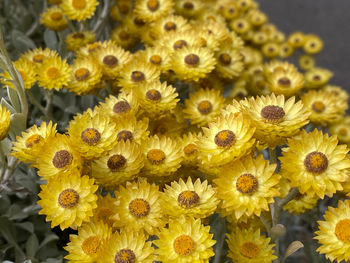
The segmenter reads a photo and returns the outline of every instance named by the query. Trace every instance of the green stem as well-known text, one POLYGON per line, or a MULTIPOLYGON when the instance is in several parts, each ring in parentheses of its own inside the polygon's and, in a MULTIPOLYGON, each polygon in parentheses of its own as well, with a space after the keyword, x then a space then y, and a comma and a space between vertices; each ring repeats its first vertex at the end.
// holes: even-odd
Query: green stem
POLYGON ((1 162, 0 177, 0 184, 2 181, 2 179, 4 175, 6 170, 7 170, 7 165, 4 152, 0 144, 0 154, 1 162))
POLYGON ((47 91, 46 92, 46 101, 45 112, 45 116, 47 116, 51 121, 52 119, 52 113, 53 103, 52 105, 53 101, 53 94, 54 96, 53 90, 49 90, 47 91))
POLYGON ((27 90, 27 94, 32 104, 36 106, 44 115, 45 113, 45 109, 41 104, 35 97, 31 92, 30 90, 27 90))

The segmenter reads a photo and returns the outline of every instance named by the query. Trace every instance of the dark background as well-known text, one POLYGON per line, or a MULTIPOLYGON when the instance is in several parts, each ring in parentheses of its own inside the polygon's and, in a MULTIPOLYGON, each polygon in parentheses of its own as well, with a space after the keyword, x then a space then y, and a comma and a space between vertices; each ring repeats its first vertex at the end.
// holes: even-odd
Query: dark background
POLYGON ((324 42, 324 49, 316 57, 316 65, 322 67, 326 68, 334 72, 334 76, 329 83, 340 86, 350 92, 350 87, 348 84, 350 77, 349 67, 350 63, 350 0, 256 0, 260 5, 260 9, 268 15, 269 21, 277 26, 277 28, 286 34, 296 31, 301 31, 305 33, 313 33, 321 37, 324 42))

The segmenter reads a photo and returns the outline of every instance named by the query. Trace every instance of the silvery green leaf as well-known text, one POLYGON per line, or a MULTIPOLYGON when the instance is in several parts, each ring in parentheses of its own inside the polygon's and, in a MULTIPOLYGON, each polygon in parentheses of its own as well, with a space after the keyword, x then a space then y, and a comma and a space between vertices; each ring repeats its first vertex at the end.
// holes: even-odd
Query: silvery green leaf
POLYGON ((26 255, 30 257, 34 257, 39 248, 39 243, 38 239, 35 234, 32 234, 28 239, 25 246, 26 251, 26 255))
POLYGON ((18 69, 14 68, 17 75, 17 77, 20 83, 20 87, 17 88, 20 88, 24 93, 25 91, 25 89, 24 82, 21 75, 17 70, 18 69))
POLYGON ((3 238, 13 247, 14 247, 16 251, 20 256, 24 257, 24 253, 17 243, 15 235, 15 228, 13 224, 10 220, 3 216, 1 216, 0 219, 0 233, 3 238))
POLYGON ((57 235, 53 233, 49 233, 51 234, 46 235, 43 241, 40 243, 39 248, 40 249, 44 247, 48 244, 59 239, 57 235))
POLYGON ((38 191, 37 185, 35 181, 31 178, 26 175, 21 173, 18 173, 14 175, 15 181, 20 185, 27 189, 31 192, 33 193, 37 193, 38 191))
POLYGON ((0 55, 0 68, 4 70, 5 72, 7 70, 7 66, 5 61, 6 61, 3 55, 1 53, 0 55))
POLYGON ((27 51, 28 49, 32 49, 36 48, 36 46, 34 42, 22 32, 18 30, 12 30, 11 34, 12 42, 12 43, 17 50, 18 51, 22 53, 23 52, 27 51))
POLYGON ((21 134, 21 132, 25 130, 26 128, 26 117, 21 113, 15 113, 10 116, 11 121, 10 126, 10 136, 14 138, 11 139, 14 139, 21 134))
POLYGON ((63 110, 65 109, 66 104, 64 100, 59 96, 58 95, 54 95, 53 98, 53 105, 57 106, 58 107, 63 110))
POLYGON ((12 114, 16 113, 15 109, 3 98, 1 100, 1 105, 6 107, 11 113, 12 114))
POLYGON ((0 142, 0 146, 2 149, 5 155, 9 155, 10 151, 10 143, 9 139, 6 138, 0 142))
POLYGON ((21 112, 21 107, 20 103, 16 90, 15 90, 12 88, 8 86, 7 85, 7 90, 8 96, 13 107, 18 113, 21 112))
POLYGON ((7 211, 11 204, 11 202, 8 196, 6 195, 2 195, 0 198, 0 214, 5 214, 6 210, 7 211))
POLYGON ((22 223, 15 223, 15 226, 19 228, 23 229, 29 232, 30 233, 34 233, 34 227, 33 223, 29 222, 24 222, 22 223))
POLYGON ((55 32, 46 28, 43 35, 44 41, 47 47, 53 50, 57 50, 58 46, 58 40, 55 32))

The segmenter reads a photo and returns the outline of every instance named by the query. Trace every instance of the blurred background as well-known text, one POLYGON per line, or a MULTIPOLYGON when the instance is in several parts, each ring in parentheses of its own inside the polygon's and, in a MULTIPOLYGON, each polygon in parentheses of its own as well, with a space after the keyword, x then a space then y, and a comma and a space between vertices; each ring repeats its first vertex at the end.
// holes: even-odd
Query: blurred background
POLYGON ((350 65, 350 14, 348 11, 350 7, 350 0, 262 0, 258 0, 261 10, 265 12, 268 16, 270 21, 278 27, 283 33, 288 34, 297 31, 301 31, 305 33, 313 33, 321 37, 324 42, 324 48, 320 54, 315 57, 317 66, 324 67, 334 72, 334 76, 331 80, 329 84, 338 85, 350 92, 350 88, 348 82, 350 75, 349 67, 350 65))

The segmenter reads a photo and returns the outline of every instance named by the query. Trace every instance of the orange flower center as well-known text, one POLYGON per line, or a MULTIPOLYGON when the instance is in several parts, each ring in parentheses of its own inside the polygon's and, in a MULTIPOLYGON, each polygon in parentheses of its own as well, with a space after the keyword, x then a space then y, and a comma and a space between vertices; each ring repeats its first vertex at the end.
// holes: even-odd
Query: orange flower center
POLYGON ((221 63, 222 64, 226 66, 230 65, 231 63, 232 58, 231 57, 230 55, 226 53, 222 53, 221 55, 220 53, 219 60, 221 63))
POLYGON ((47 71, 46 73, 48 78, 51 79, 56 79, 60 76, 60 72, 59 69, 58 69, 55 67, 50 67, 47 71))
POLYGON ((212 110, 212 106, 211 102, 207 100, 204 100, 200 102, 197 107, 198 111, 202 114, 205 115, 209 114, 212 110))
POLYGON ((255 177, 251 174, 243 174, 237 179, 236 184, 236 189, 240 192, 244 194, 250 194, 256 191, 256 190, 258 186, 258 181, 256 177, 255 177))
POLYGON ((82 249, 84 253, 88 255, 95 254, 97 251, 100 245, 100 241, 98 237, 96 236, 91 236, 84 240, 81 246, 82 249))
POLYGON ((41 135, 37 134, 35 134, 26 139, 25 144, 27 148, 31 148, 35 145, 33 144, 38 144, 40 142, 44 139, 41 135))
POLYGON ((304 161, 304 165, 307 171, 311 173, 314 173, 319 174, 324 172, 328 167, 328 160, 326 156, 326 155, 321 152, 314 151, 314 152, 309 153, 306 157, 304 161))
POLYGON ((34 55, 32 59, 34 61, 32 62, 38 63, 42 63, 45 57, 43 54, 37 54, 35 55, 34 55))
POLYGON ((176 30, 177 27, 175 23, 170 21, 164 24, 164 28, 167 32, 168 31, 176 30))
POLYGON ((73 0, 72 2, 72 6, 76 9, 80 10, 85 8, 86 6, 86 0, 73 0))
POLYGON ((162 150, 158 149, 151 149, 147 154, 147 158, 152 164, 157 165, 163 163, 166 158, 166 156, 164 152, 162 150))
POLYGON ((130 202, 129 206, 129 210, 132 215, 138 218, 140 218, 144 217, 148 215, 150 211, 150 206, 148 202, 143 199, 139 198, 137 198, 130 202))
POLYGON ((197 151, 197 149, 196 145, 191 143, 191 144, 186 145, 184 148, 184 153, 187 155, 191 155, 197 151))
POLYGON ((117 263, 135 263, 136 261, 136 257, 133 251, 129 249, 121 249, 115 256, 114 262, 117 263))
POLYGON ((335 234, 340 241, 350 243, 350 219, 343 219, 345 220, 340 220, 337 224, 335 228, 335 234))
POLYGON ((187 235, 182 235, 178 237, 174 240, 173 246, 176 253, 182 256, 185 256, 190 254, 194 251, 195 247, 195 243, 191 237, 187 235))
POLYGON ((220 147, 229 147, 233 145, 235 141, 235 135, 232 131, 228 130, 223 130, 216 134, 216 135, 214 139, 215 144, 219 146, 220 147))
POLYGON ((90 71, 86 68, 80 68, 75 71, 75 77, 78 81, 82 81, 87 79, 89 77, 90 73, 90 71))
POLYGON ((63 17, 62 13, 57 11, 53 12, 52 12, 50 16, 51 19, 55 21, 58 21, 62 19, 63 17))
POLYGON ((73 189, 69 188, 64 190, 59 194, 58 201, 59 205, 64 208, 71 208, 75 206, 78 203, 79 199, 79 194, 73 189))
POLYGON ((152 55, 150 58, 150 62, 156 65, 159 65, 162 61, 162 60, 161 56, 157 55, 152 55))
POLYGON ((324 111, 326 107, 324 103, 320 101, 317 101, 313 103, 312 106, 312 110, 318 113, 322 113, 324 111))
POLYGON ((182 191, 178 196, 178 202, 182 207, 186 208, 190 208, 194 207, 198 205, 200 201, 200 198, 198 194, 194 191, 182 191))
POLYGON ((242 256, 249 258, 256 258, 258 256, 259 252, 259 248, 255 243, 251 242, 246 242, 239 248, 239 252, 240 252, 242 256))
POLYGON ((346 128, 340 128, 338 132, 338 134, 342 136, 346 136, 347 134, 348 133, 346 128))
POLYGON ((158 0, 148 0, 147 2, 147 6, 149 10, 153 12, 157 10, 159 8, 159 4, 158 0))

